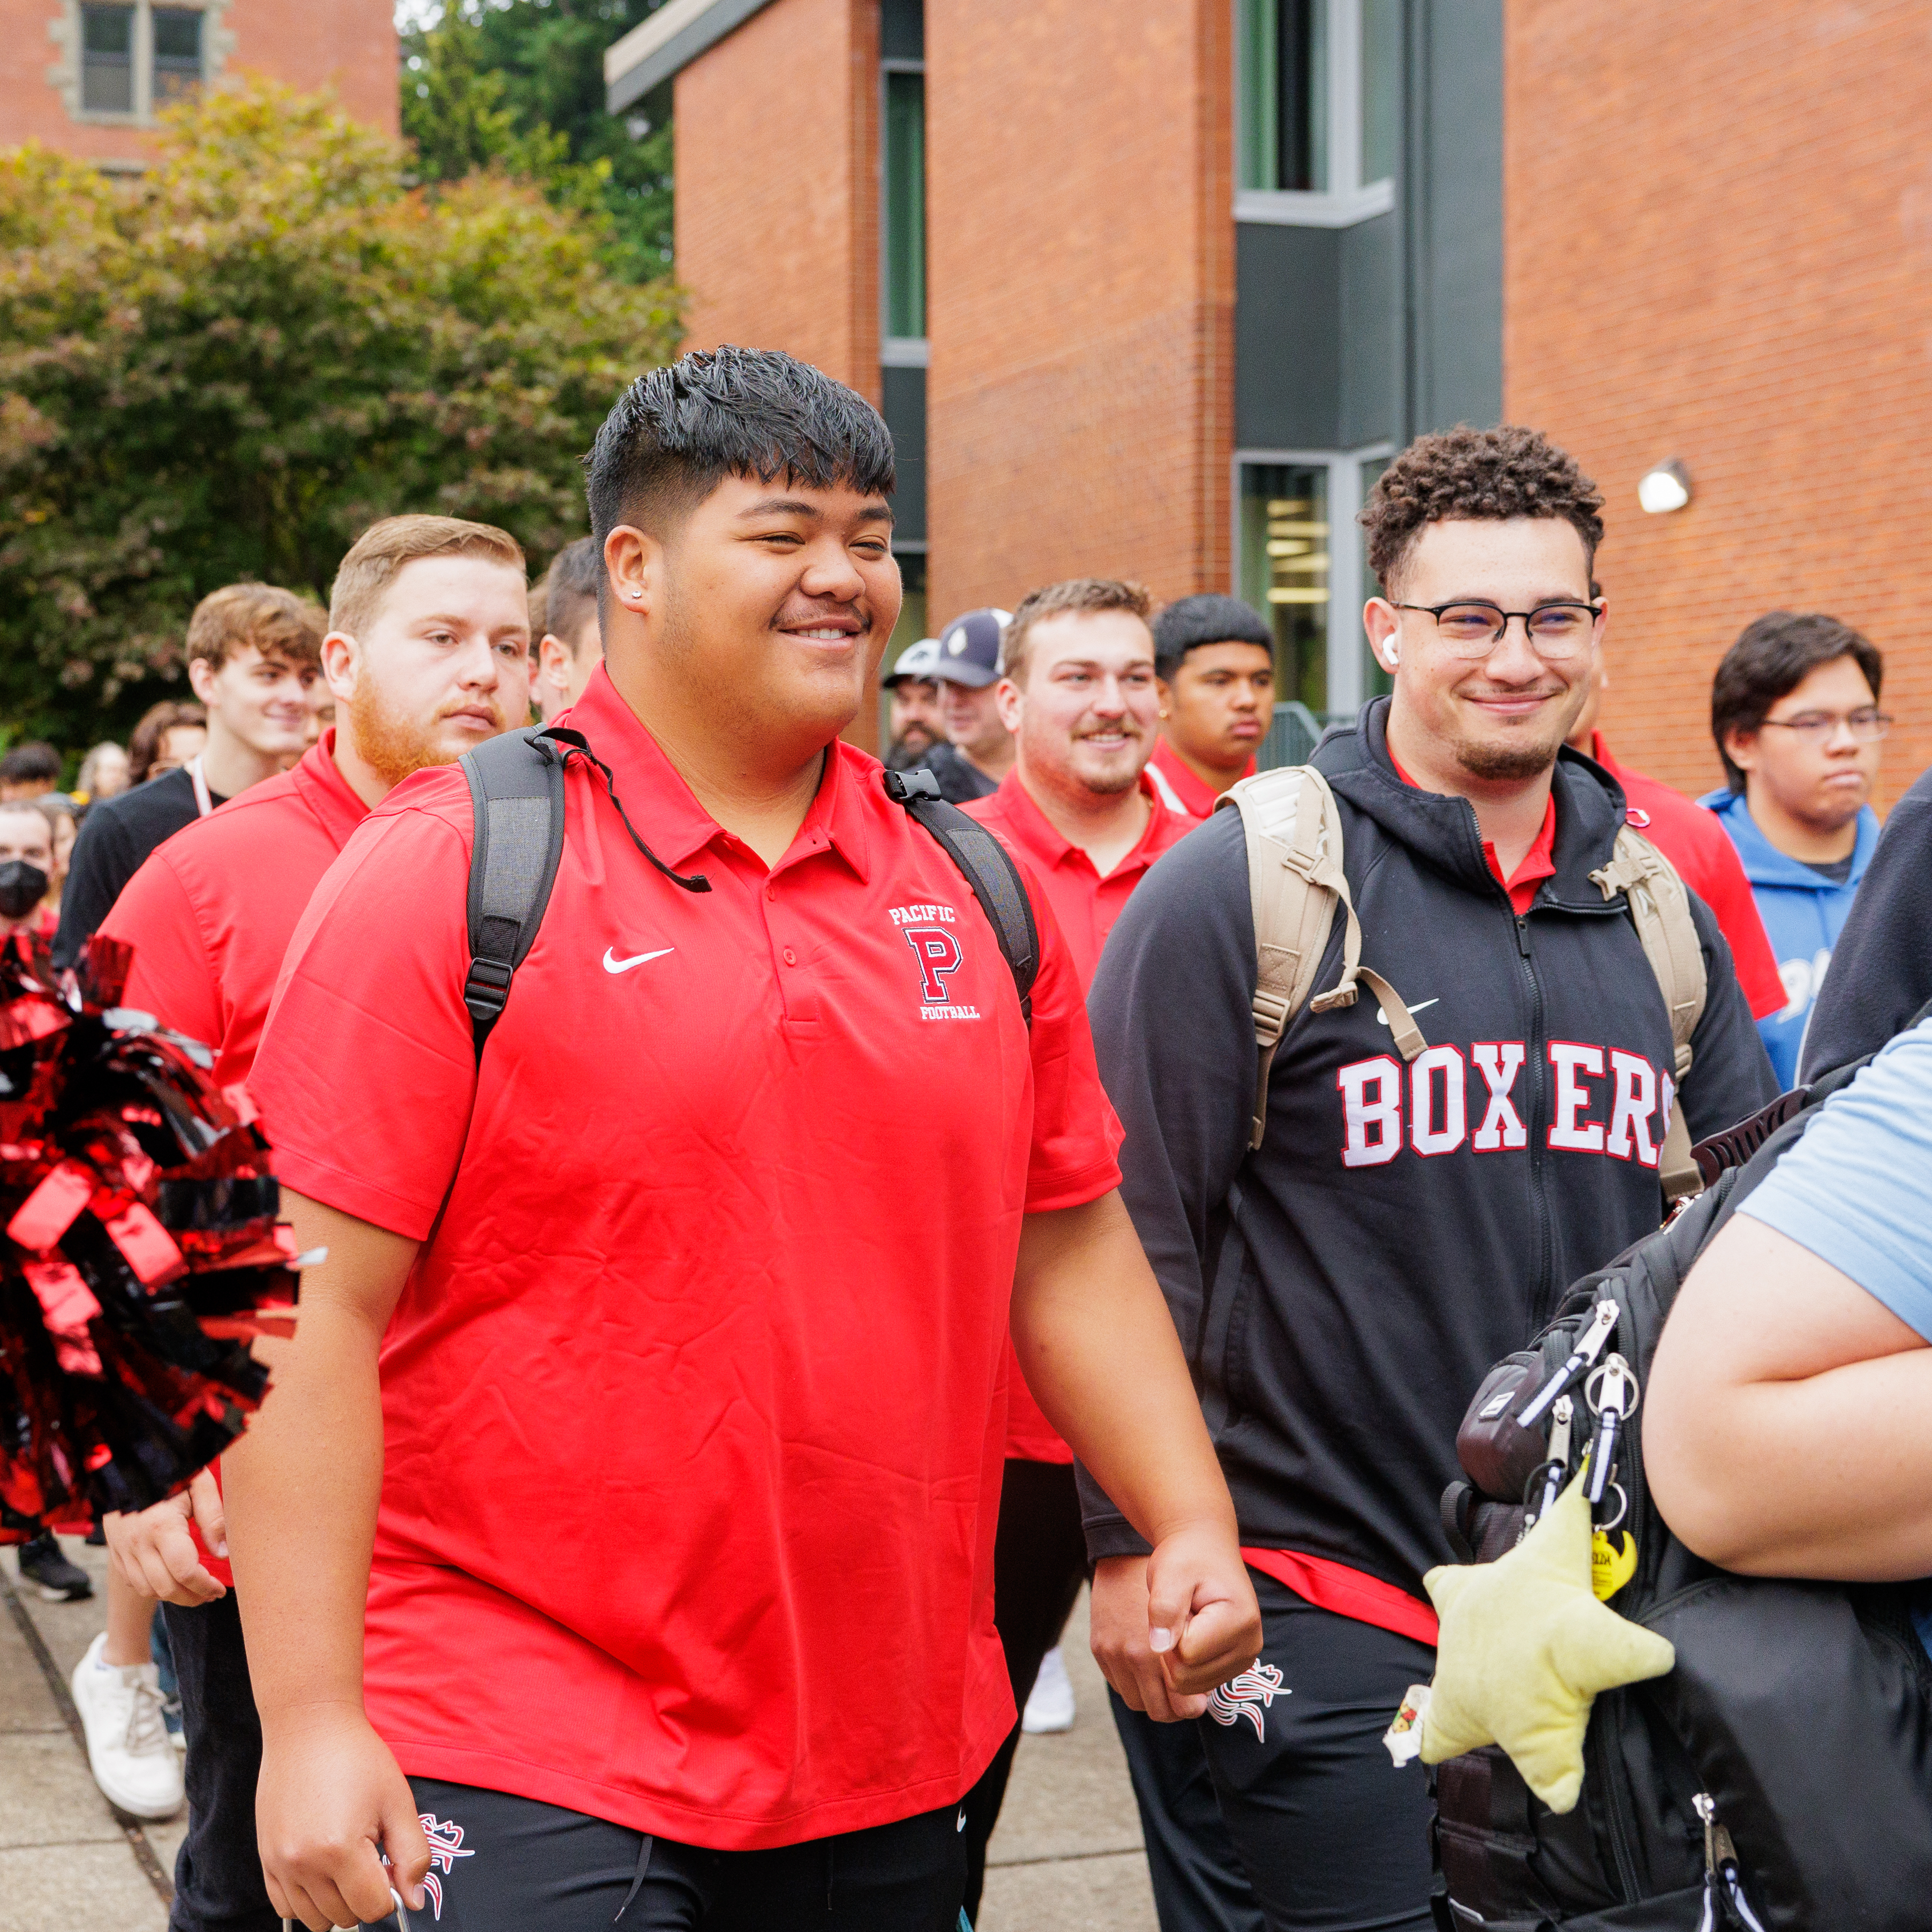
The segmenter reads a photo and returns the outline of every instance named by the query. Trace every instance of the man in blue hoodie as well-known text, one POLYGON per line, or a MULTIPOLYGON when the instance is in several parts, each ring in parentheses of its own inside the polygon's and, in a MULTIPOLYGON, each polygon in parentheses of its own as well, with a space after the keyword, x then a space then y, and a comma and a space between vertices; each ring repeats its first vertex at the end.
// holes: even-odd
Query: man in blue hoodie
POLYGON ((1868 802, 1889 719, 1880 709, 1883 658, 1867 638, 1830 616, 1778 610, 1747 627, 1718 668, 1712 694, 1712 727, 1729 783, 1699 802, 1718 813, 1738 851, 1778 963, 1787 998, 1784 1009, 1758 1024, 1780 1082, 1794 1086, 1806 1023, 1880 833, 1879 820, 1868 802))

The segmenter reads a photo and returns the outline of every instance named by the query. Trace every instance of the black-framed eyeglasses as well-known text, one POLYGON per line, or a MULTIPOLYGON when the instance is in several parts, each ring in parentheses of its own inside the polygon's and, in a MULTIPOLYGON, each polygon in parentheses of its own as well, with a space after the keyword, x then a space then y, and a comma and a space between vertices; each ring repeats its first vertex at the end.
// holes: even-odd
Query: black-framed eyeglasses
POLYGON ((1833 742, 1841 725, 1857 744, 1876 743, 1886 735, 1894 720, 1892 716, 1868 706, 1846 713, 1820 712, 1807 712, 1786 719, 1764 719, 1763 726, 1791 730, 1802 742, 1815 749, 1833 742))
POLYGON ((1434 607, 1401 602, 1396 608, 1425 613, 1435 618, 1438 634, 1454 656, 1474 661, 1487 656, 1502 640, 1511 618, 1522 618, 1532 648, 1546 661, 1558 663, 1588 648, 1601 606, 1581 602, 1553 601, 1527 611, 1506 611, 1493 604, 1478 601, 1459 600, 1434 607))

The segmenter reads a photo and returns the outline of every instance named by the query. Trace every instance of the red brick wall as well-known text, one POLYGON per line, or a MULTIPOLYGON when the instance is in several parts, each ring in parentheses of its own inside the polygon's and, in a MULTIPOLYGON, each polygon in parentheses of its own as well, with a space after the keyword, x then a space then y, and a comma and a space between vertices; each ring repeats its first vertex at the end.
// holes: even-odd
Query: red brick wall
POLYGON ((1866 632, 1887 655, 1886 705, 1900 720, 1886 747, 1882 802, 1890 800, 1932 759, 1932 7, 1924 1, 1507 0, 1505 397, 1509 417, 1543 426, 1574 452, 1609 496, 1600 572, 1613 610, 1606 726, 1621 756, 1688 790, 1722 782, 1708 729, 1709 679, 1722 652, 1751 618, 1776 607, 1830 611, 1866 632), (1681 513, 1645 516, 1634 494, 1646 468, 1675 454, 1693 473, 1694 501, 1681 513))
POLYGON ((1087 572, 1139 578, 1163 598, 1227 584, 1233 351, 1230 9, 1226 0, 926 0, 929 266, 928 499, 932 611, 936 623, 976 604, 1011 604, 1040 583, 1087 572))
POLYGON ((356 119, 394 134, 399 128, 398 51, 391 0, 236 0, 227 14, 227 25, 236 42, 227 70, 246 70, 263 74, 305 91, 332 85, 340 94, 346 111, 356 119))
MULTIPOLYGON (((233 0, 220 24, 235 41, 222 71, 256 70, 304 90, 335 85, 350 113, 392 134, 398 125, 398 55, 392 0, 233 0)), ((0 146, 33 140, 88 160, 140 162, 152 151, 152 133, 134 126, 80 122, 70 118, 62 93, 48 76, 63 53, 48 30, 64 16, 62 0, 0 0, 0 146)))
POLYGON ((686 346, 702 348, 723 342, 786 350, 878 401, 879 341, 878 122, 879 95, 877 0, 776 0, 678 74, 674 90, 676 276, 688 293, 686 346))

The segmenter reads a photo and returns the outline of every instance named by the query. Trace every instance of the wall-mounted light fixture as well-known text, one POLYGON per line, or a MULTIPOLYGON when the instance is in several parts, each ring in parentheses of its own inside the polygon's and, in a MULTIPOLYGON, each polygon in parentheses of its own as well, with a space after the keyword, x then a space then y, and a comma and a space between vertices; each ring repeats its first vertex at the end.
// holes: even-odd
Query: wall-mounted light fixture
POLYGON ((1688 471, 1681 460, 1673 458, 1652 467, 1640 480, 1637 490, 1641 507, 1646 513, 1663 514, 1683 508, 1692 500, 1692 483, 1688 471))

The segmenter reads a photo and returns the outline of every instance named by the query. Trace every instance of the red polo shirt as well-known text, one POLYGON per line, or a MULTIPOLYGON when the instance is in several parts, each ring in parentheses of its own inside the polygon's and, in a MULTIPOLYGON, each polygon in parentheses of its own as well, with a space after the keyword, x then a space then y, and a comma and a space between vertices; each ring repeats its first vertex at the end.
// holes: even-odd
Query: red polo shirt
POLYGON ((1593 736, 1592 755, 1617 782, 1625 794, 1630 823, 1651 838, 1676 868, 1686 884, 1711 908, 1730 948, 1735 970, 1756 1019, 1780 1011, 1789 1000, 1750 886, 1735 846, 1715 814, 1661 782, 1620 765, 1598 732, 1593 736))
MULTIPOLYGON (((1172 810, 1201 821, 1212 814, 1220 796, 1185 764, 1165 737, 1160 740, 1147 766, 1147 776, 1164 803, 1172 810)), ((1252 757, 1240 776, 1253 776, 1257 765, 1252 757)))
POLYGON ((791 848, 770 868, 700 808, 600 668, 568 719, 610 766, 630 820, 666 864, 709 878, 709 893, 686 892, 647 864, 585 760, 568 766, 566 847, 547 916, 477 1071, 462 994, 472 806, 459 773, 419 773, 370 815, 318 890, 292 943, 252 1083, 289 1186, 423 1244, 386 1335, 382 1358, 385 1469, 366 1618, 366 1706, 406 1772, 484 1786, 718 1850, 772 1846, 872 1826, 957 1801, 1014 1722, 991 1593, 1005 1416, 997 1396, 1022 1214, 1090 1202, 1117 1185, 1118 1129, 1099 1084, 1078 979, 1042 893, 1034 892, 1042 952, 1029 1031, 992 931, 945 852, 883 792, 877 760, 840 742, 791 848))
MULTIPOLYGON (((123 889, 99 930, 135 948, 124 1003, 212 1047, 216 1055, 214 1078, 222 1086, 248 1082, 288 942, 315 888, 368 809, 335 766, 332 726, 291 770, 251 787, 158 846, 123 889)), ((196 1533, 206 1568, 226 1585, 233 1582, 230 1566, 206 1550, 196 1533)))
MULTIPOLYGON (((1014 771, 991 796, 962 808, 995 832, 1041 884, 1072 959, 1083 993, 1091 983, 1106 938, 1130 896, 1154 861, 1196 826, 1198 820, 1168 809, 1144 771, 1139 788, 1151 807, 1147 825, 1138 844, 1103 878, 1085 851, 1065 838, 1036 806, 1014 771)), ((1045 1417, 1027 1386, 1009 1342, 1006 1455, 1011 1458, 1070 1464, 1073 1454, 1045 1417)))

